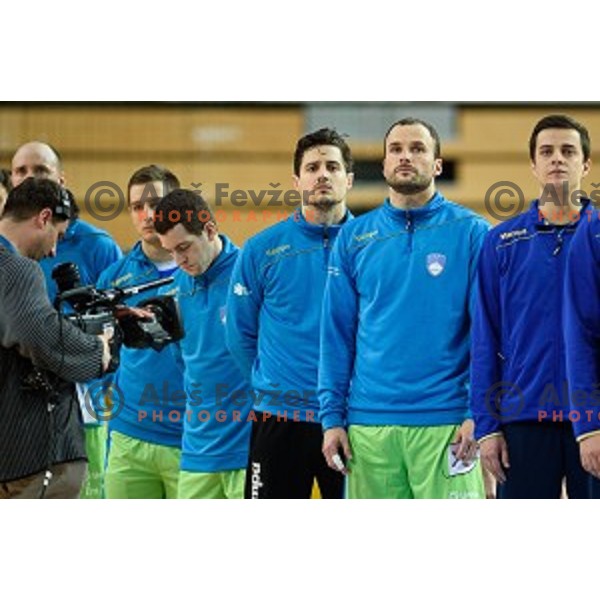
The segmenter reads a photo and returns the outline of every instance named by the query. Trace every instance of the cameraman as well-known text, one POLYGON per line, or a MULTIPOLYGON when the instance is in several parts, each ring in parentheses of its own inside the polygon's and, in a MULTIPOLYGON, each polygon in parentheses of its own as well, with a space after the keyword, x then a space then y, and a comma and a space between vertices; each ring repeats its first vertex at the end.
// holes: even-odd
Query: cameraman
MULTIPOLYGON (((43 259, 40 264, 45 276, 50 300, 54 301, 58 292, 56 284, 51 275, 54 268, 60 264, 73 263, 78 267, 82 286, 95 285, 101 273, 108 267, 123 256, 120 248, 108 233, 80 219, 77 204, 73 198, 72 205, 73 213, 65 234, 57 246, 56 256, 43 259)), ((107 431, 106 423, 99 422, 94 416, 94 411, 87 407, 85 397, 89 393, 86 385, 77 385, 84 426, 84 432, 88 462, 87 476, 79 496, 84 499, 99 499, 103 497, 104 466, 106 461, 107 431)), ((11 182, 14 188, 28 178, 49 179, 66 188, 67 178, 59 151, 47 143, 36 141, 30 141, 18 147, 11 161, 11 182)), ((69 388, 64 391, 65 395, 73 394, 69 388)))
POLYGON ((86 381, 99 376, 110 364, 109 338, 86 335, 62 319, 49 302, 41 269, 33 262, 55 254, 58 238, 65 234, 72 208, 68 196, 58 183, 47 180, 29 179, 10 192, 0 224, 0 498, 77 498, 86 470, 84 442, 77 400, 72 397, 57 403, 64 381, 86 381))

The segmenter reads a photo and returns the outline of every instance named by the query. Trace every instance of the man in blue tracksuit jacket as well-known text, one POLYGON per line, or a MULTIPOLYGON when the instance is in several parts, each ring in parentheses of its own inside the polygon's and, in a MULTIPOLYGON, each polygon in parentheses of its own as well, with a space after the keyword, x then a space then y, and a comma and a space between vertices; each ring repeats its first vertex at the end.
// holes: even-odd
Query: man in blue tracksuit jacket
POLYGON ((348 490, 349 498, 482 498, 483 484, 479 465, 474 459, 476 451, 468 407, 468 392, 470 315, 477 260, 482 239, 490 226, 473 212, 447 201, 435 188, 435 179, 442 171, 439 136, 431 125, 416 119, 404 119, 393 126, 386 135, 384 172, 391 196, 381 208, 350 223, 341 232, 333 252, 323 311, 319 392, 322 422, 325 433, 324 453, 331 468, 349 473, 348 490))
MULTIPOLYGON (((572 243, 567 263, 565 307, 564 315, 565 323, 565 339, 568 377, 570 389, 570 417, 579 446, 583 466, 591 475, 591 496, 596 499, 600 499, 600 212, 591 209, 582 219, 572 243)), ((597 191, 592 193, 592 197, 599 195, 597 191)))
POLYGON ((156 227, 164 247, 171 252, 181 269, 175 283, 186 337, 178 344, 184 374, 187 405, 185 415, 180 478, 178 495, 179 499, 243 499, 250 439, 251 423, 253 419, 250 390, 226 345, 225 332, 227 298, 232 272, 240 250, 227 238, 218 234, 217 225, 209 205, 196 193, 186 190, 176 190, 163 199, 156 209, 156 227))
MULTIPOLYGON (((105 479, 106 495, 108 499, 172 499, 177 497, 180 456, 185 400, 181 372, 171 349, 166 348, 159 352, 152 349, 134 349, 123 347, 120 356, 121 362, 113 381, 113 414, 109 423, 110 447, 105 479)), ((150 165, 137 170, 131 177, 128 186, 128 202, 132 223, 140 239, 128 255, 105 271, 98 282, 98 289, 125 288, 155 281, 172 275, 178 270, 170 254, 163 249, 154 227, 153 210, 160 197, 179 186, 179 181, 172 172, 162 166, 150 165)), ((126 304, 134 306, 165 291, 161 290, 148 291, 130 298, 126 304)))
POLYGON ((328 469, 321 452, 322 440, 317 393, 321 309, 330 251, 341 228, 353 218, 347 210, 346 197, 353 184, 353 165, 351 151, 345 139, 332 129, 324 129, 301 138, 297 145, 294 161, 295 184, 302 197, 302 207, 286 221, 271 228, 248 241, 235 268, 228 307, 228 345, 254 390, 254 408, 260 417, 253 427, 250 464, 245 497, 252 499, 310 499, 315 479, 325 500, 343 497, 343 476, 328 469))
POLYGON ((569 392, 567 383, 563 328, 563 292, 568 251, 579 222, 587 217, 589 201, 575 202, 573 193, 581 189, 582 178, 589 172, 590 146, 589 134, 583 126, 566 116, 552 115, 537 123, 531 138, 530 149, 534 174, 542 189, 540 196, 528 212, 500 225, 491 232, 485 242, 479 268, 477 309, 473 327, 472 406, 483 463, 499 482, 499 497, 511 499, 531 498, 538 499, 560 498, 565 477, 570 498, 587 498, 589 480, 581 466, 569 414, 569 392))

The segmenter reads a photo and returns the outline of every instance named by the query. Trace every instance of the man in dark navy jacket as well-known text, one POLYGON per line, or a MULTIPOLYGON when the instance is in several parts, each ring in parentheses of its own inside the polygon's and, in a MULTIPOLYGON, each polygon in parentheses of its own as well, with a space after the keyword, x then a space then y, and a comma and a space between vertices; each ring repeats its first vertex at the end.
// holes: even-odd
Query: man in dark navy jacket
POLYGON ((581 467, 578 450, 569 416, 570 401, 568 392, 563 334, 563 289, 568 250, 578 225, 589 209, 589 201, 581 198, 581 186, 590 169, 590 136, 584 126, 567 116, 551 115, 536 124, 530 143, 532 168, 542 192, 529 211, 495 228, 485 242, 479 265, 478 299, 473 331, 472 406, 483 463, 499 482, 499 498, 512 499, 530 498, 544 499, 560 498, 565 477, 569 498, 589 498, 589 479, 581 467))

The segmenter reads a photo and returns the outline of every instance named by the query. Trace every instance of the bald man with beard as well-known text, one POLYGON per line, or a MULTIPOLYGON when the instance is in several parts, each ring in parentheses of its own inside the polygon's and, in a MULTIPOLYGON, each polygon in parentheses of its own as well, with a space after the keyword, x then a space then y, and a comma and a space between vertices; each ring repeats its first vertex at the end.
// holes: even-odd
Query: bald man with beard
MULTIPOLYGON (((40 264, 45 276, 50 298, 53 302, 58 290, 51 276, 52 271, 57 265, 65 263, 75 263, 79 268, 82 285, 95 285, 102 271, 122 257, 121 249, 107 232, 79 219, 79 210, 74 202, 74 210, 65 236, 58 244, 56 256, 42 260, 40 264)), ((28 178, 49 179, 65 187, 66 180, 61 157, 58 151, 49 144, 38 141, 30 141, 19 147, 12 158, 11 182, 15 188, 28 178)), ((103 497, 103 483, 107 435, 105 426, 94 418, 85 407, 84 400, 86 387, 77 385, 77 394, 81 407, 85 429, 86 449, 89 461, 87 478, 82 487, 81 498, 96 499, 103 497)))

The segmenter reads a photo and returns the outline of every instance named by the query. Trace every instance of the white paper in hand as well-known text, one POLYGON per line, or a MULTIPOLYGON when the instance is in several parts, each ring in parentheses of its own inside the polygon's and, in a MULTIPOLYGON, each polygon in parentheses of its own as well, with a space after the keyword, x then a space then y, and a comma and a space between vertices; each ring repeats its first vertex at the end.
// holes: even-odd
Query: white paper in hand
POLYGON ((479 452, 475 459, 470 463, 465 463, 455 457, 459 447, 459 444, 452 444, 448 449, 448 471, 450 477, 454 477, 467 474, 474 470, 477 465, 479 458, 479 452))

